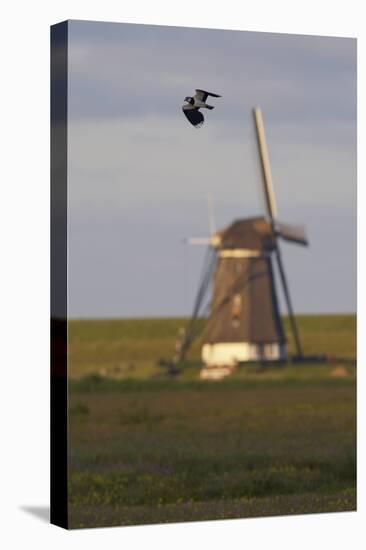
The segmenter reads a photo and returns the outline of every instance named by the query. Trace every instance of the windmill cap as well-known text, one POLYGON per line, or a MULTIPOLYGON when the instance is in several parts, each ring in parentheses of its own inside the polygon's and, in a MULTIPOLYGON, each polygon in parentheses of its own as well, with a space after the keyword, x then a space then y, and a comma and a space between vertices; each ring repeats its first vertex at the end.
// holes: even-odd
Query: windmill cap
POLYGON ((220 249, 246 249, 264 251, 273 251, 276 247, 276 240, 270 223, 263 217, 254 217, 256 218, 240 219, 235 221, 227 227, 215 234, 220 238, 220 249))

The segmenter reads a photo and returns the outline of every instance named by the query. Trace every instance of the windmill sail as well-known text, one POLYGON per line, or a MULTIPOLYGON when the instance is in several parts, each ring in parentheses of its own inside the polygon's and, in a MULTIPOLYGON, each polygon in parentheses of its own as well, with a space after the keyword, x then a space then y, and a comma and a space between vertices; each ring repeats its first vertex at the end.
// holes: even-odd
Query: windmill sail
POLYGON ((264 193, 268 216, 270 220, 274 220, 277 216, 277 209, 274 192, 268 150, 266 142, 262 114, 260 108, 255 108, 253 111, 260 159, 262 171, 262 178, 264 189, 264 193))
POLYGON ((305 230, 304 226, 295 226, 287 224, 279 223, 281 222, 276 221, 275 226, 276 234, 286 240, 292 242, 306 246, 308 245, 308 241, 305 230))
MULTIPOLYGON (((267 208, 267 213, 274 231, 276 235, 285 239, 291 242, 307 245, 308 243, 304 231, 299 228, 283 224, 277 222, 277 210, 274 193, 272 177, 270 166, 268 150, 265 137, 264 127, 262 114, 260 108, 254 108, 253 113, 258 143, 259 153, 261 161, 264 191, 267 208)), ((289 316, 290 324, 298 357, 302 355, 302 349, 296 321, 293 310, 291 298, 280 249, 277 242, 275 254, 289 316)))

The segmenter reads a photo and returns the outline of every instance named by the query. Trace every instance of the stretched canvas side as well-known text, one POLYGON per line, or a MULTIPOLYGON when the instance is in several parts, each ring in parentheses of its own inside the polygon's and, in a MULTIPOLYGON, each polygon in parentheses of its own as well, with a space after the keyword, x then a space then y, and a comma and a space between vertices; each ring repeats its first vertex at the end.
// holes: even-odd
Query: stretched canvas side
POLYGON ((67 404, 67 54, 68 22, 63 22, 51 27, 51 504, 50 515, 52 523, 64 528, 68 528, 67 483, 67 427, 68 423, 67 404))

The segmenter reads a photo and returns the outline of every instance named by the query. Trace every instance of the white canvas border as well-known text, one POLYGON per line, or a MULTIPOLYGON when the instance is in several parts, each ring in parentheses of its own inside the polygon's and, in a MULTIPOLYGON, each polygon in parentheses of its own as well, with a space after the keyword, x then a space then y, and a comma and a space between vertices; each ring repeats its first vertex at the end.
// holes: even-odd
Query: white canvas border
POLYGON ((244 3, 227 0, 223 3, 201 2, 126 1, 122 3, 108 1, 66 1, 49 4, 36 0, 32 2, 9 2, 3 7, 2 54, 2 105, 4 109, 2 180, 2 285, 5 307, 1 318, 3 382, 1 405, 2 436, 2 483, 1 514, 3 527, 1 538, 7 541, 7 548, 24 548, 31 544, 41 548, 121 548, 137 548, 144 547, 164 549, 241 547, 294 549, 326 547, 333 549, 361 548, 365 509, 365 476, 361 465, 365 462, 365 442, 360 429, 364 427, 365 407, 363 400, 365 382, 362 368, 365 355, 364 293, 361 282, 366 279, 361 235, 366 235, 363 208, 365 201, 364 182, 365 114, 361 98, 365 96, 365 34, 363 30, 362 3, 353 0, 340 4, 326 0, 296 3, 288 1, 244 3), (89 530, 67 533, 24 511, 25 506, 47 506, 49 498, 49 387, 48 379, 49 290, 49 25, 70 18, 279 32, 357 37, 359 54, 359 110, 358 235, 359 393, 358 405, 359 435, 359 511, 355 513, 239 520, 144 527, 89 530))

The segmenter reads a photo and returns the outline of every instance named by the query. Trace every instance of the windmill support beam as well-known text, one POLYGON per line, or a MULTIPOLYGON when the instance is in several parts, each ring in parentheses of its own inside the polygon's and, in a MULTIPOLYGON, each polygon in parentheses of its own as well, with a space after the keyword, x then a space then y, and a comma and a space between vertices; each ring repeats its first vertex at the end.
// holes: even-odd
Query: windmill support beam
POLYGON ((303 354, 298 331, 297 325, 292 305, 288 286, 282 261, 281 253, 279 247, 277 246, 275 253, 280 275, 282 286, 284 291, 285 299, 289 315, 289 319, 292 333, 293 335, 296 351, 297 356, 300 358, 304 355, 303 354))

